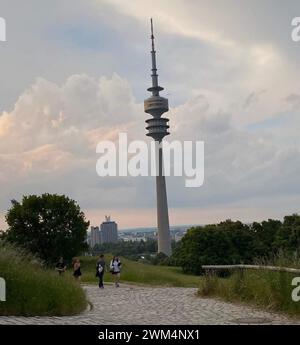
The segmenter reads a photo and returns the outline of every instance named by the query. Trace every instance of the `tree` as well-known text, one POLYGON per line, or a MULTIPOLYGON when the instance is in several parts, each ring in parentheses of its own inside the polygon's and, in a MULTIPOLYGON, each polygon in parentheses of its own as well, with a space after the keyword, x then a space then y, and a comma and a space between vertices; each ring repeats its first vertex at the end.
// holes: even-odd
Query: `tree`
POLYGON ((230 220, 218 224, 203 226, 205 227, 196 227, 189 230, 182 240, 180 245, 177 245, 171 258, 171 262, 175 262, 181 266, 185 272, 197 274, 201 273, 202 270, 201 265, 216 265, 229 264, 250 263, 252 258, 253 246, 253 237, 252 237, 248 226, 238 221, 234 222, 230 220))
POLYGON ((275 245, 274 240, 275 242, 276 237, 282 226, 281 221, 277 220, 268 219, 268 221, 264 221, 261 223, 254 222, 251 226, 251 230, 254 237, 255 245, 255 251, 253 254, 253 256, 264 258, 272 257, 277 253, 278 249, 275 245))
POLYGON ((281 228, 277 232, 274 244, 277 250, 280 250, 290 254, 294 254, 299 253, 300 245, 300 217, 297 213, 292 215, 284 217, 284 221, 281 228))
POLYGON ((25 248, 33 253, 49 264, 54 263, 61 256, 68 260, 77 255, 87 248, 86 241, 86 236, 89 223, 85 220, 85 216, 76 202, 63 195, 58 195, 44 194, 40 196, 34 195, 24 196, 21 203, 14 200, 12 202, 12 206, 6 214, 6 221, 9 227, 5 234, 5 239, 10 242, 14 243, 25 248))

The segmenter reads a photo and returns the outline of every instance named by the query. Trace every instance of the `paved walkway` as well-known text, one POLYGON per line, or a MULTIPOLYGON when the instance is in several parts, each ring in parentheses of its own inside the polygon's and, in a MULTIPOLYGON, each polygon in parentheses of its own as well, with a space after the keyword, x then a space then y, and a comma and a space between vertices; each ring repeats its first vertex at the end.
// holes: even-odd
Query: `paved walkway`
MULTIPOLYGON (((268 324, 294 324, 297 322, 280 315, 261 311, 248 307, 227 303, 213 299, 200 298, 196 296, 196 289, 190 288, 157 288, 122 285, 118 289, 109 284, 104 290, 100 290, 97 286, 90 286, 85 286, 89 300, 93 303, 93 309, 79 315, 70 317, 0 317, 0 324, 38 324, 42 325, 47 324, 67 324, 108 325, 112 324, 121 325, 130 325, 134 324, 147 325, 158 325, 162 324, 169 325, 173 325, 188 324, 193 325, 216 324, 234 324, 245 323, 245 320, 238 320, 244 318, 251 318, 248 323, 259 323, 265 318, 264 322, 268 324), (252 318, 258 318, 256 321, 252 318)), ((300 324, 300 320, 296 323, 300 324)))

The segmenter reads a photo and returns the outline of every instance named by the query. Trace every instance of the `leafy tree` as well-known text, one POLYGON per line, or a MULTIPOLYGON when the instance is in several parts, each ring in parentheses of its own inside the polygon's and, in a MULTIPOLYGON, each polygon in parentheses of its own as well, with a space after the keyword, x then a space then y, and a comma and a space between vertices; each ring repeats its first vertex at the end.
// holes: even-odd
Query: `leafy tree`
POLYGON ((275 254, 278 250, 276 246, 275 241, 276 237, 282 226, 282 221, 269 219, 268 221, 264 221, 261 223, 254 222, 250 227, 254 238, 254 251, 251 256, 261 257, 265 257, 266 258, 271 256, 275 254))
POLYGON ((34 195, 24 196, 21 203, 14 200, 12 202, 12 206, 6 215, 6 220, 9 227, 5 234, 5 239, 10 242, 14 243, 25 248, 33 253, 49 264, 56 262, 61 255, 67 260, 79 254, 84 250, 87 249, 86 240, 87 229, 90 223, 85 220, 85 215, 74 201, 63 195, 58 195, 44 194, 40 196, 34 195))
POLYGON ((295 254, 299 253, 300 245, 300 216, 296 214, 292 214, 294 215, 284 217, 284 221, 282 225, 278 231, 277 230, 276 237, 274 243, 275 249, 283 251, 289 254, 295 254))
POLYGON ((283 222, 270 219, 261 223, 254 222, 252 225, 245 225, 238 221, 234 222, 230 220, 217 224, 194 228, 190 229, 179 244, 177 244, 171 257, 169 262, 173 264, 182 266, 184 271, 198 274, 202 272, 201 265, 241 264, 242 263, 247 264, 254 263, 258 259, 272 259, 282 253, 288 257, 293 256, 299 256, 300 244, 300 216, 295 214, 285 217, 283 222))
POLYGON ((253 249, 253 238, 249 231, 249 227, 239 222, 235 222, 228 220, 219 224, 209 225, 202 227, 198 227, 190 229, 181 241, 181 245, 177 246, 172 256, 172 258, 176 263, 181 265, 184 271, 196 274, 200 274, 202 271, 201 265, 209 265, 236 264, 243 262, 248 263, 251 259, 251 253, 253 249))

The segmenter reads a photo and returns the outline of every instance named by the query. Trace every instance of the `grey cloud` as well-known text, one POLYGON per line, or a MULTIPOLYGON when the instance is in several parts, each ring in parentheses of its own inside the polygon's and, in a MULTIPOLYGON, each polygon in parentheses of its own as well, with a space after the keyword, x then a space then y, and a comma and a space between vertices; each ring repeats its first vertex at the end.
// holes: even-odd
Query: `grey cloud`
POLYGON ((286 101, 292 105, 293 109, 298 110, 300 107, 300 94, 297 94, 294 93, 290 94, 287 98, 286 96, 286 101))
POLYGON ((249 107, 258 100, 261 95, 267 91, 265 90, 260 90, 262 91, 254 92, 250 93, 248 97, 246 99, 244 103, 244 108, 248 108, 249 107))

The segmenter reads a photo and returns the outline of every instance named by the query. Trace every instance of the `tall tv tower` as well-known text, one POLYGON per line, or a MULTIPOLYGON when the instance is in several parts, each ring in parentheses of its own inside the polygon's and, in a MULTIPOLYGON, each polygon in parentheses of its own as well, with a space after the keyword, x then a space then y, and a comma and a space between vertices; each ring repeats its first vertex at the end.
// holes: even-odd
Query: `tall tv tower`
POLYGON ((163 150, 161 145, 163 138, 169 134, 168 130, 169 128, 168 123, 169 119, 161 117, 164 113, 169 111, 168 99, 164 98, 160 96, 160 91, 164 90, 164 88, 160 87, 158 83, 158 78, 156 62, 156 53, 154 43, 153 22, 151 18, 151 34, 152 48, 151 52, 152 60, 152 86, 147 90, 152 93, 151 97, 145 100, 144 105, 145 112, 153 116, 146 121, 147 125, 146 129, 148 130, 147 136, 151 137, 159 144, 158 171, 156 178, 157 208, 158 241, 158 252, 161 252, 167 255, 171 255, 171 242, 169 222, 167 197, 165 177, 163 170, 163 150))

